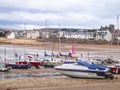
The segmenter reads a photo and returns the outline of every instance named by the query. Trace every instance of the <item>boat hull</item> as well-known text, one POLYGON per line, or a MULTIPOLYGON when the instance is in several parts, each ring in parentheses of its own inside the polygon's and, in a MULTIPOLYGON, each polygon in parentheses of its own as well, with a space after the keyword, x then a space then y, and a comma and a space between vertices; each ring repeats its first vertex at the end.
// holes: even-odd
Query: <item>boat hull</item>
POLYGON ((2 68, 4 69, 0 69, 0 72, 7 72, 11 69, 9 68, 2 68))
POLYGON ((102 72, 90 71, 76 70, 60 69, 55 69, 57 70, 62 74, 70 77, 83 78, 105 78, 105 72, 102 72))
POLYGON ((112 73, 116 74, 120 74, 120 67, 110 67, 110 68, 112 72, 112 73))
POLYGON ((0 65, 0 72, 7 72, 11 69, 5 65, 0 65))
MULTIPOLYGON (((41 62, 37 62, 33 61, 34 62, 28 62, 33 66, 42 66, 42 63, 41 62)), ((24 64, 24 65, 29 63, 25 61, 21 61, 19 62, 15 62, 18 64, 24 64)))
POLYGON ((11 68, 14 69, 28 69, 32 67, 27 64, 25 65, 26 64, 21 65, 23 64, 7 64, 6 66, 11 68))
POLYGON ((72 64, 63 64, 59 66, 56 66, 55 69, 59 71, 61 73, 67 76, 81 78, 108 78, 113 79, 114 77, 110 71, 108 67, 99 65, 97 64, 91 64, 84 61, 77 61, 76 63, 72 64))

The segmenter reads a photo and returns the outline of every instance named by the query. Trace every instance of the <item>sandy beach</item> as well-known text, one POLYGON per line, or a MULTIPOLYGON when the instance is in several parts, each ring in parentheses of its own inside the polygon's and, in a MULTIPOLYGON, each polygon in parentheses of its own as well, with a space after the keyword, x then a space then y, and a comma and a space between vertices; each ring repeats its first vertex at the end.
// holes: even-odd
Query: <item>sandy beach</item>
MULTIPOLYGON (((87 89, 92 90, 119 90, 120 86, 120 80, 119 75, 115 76, 119 78, 113 80, 107 79, 87 79, 75 78, 65 77, 67 76, 52 78, 54 77, 37 77, 23 78, 7 79, 1 79, 0 82, 0 90, 89 90, 87 89)), ((58 72, 54 69, 48 69, 40 68, 42 69, 37 69, 21 70, 11 70, 11 72, 22 72, 20 73, 29 72, 34 72, 32 73, 39 72, 58 72)))
MULTIPOLYGON (((107 79, 87 79, 75 78, 71 78, 66 76, 60 77, 36 77, 22 78, 6 79, 1 79, 0 82, 0 90, 89 90, 87 89, 92 90, 119 90, 120 86, 120 76, 118 75, 116 75, 114 76, 119 78, 113 80, 107 79)), ((54 69, 48 69, 42 68, 40 69, 36 69, 32 68, 34 69, 23 70, 13 69, 9 72, 23 73, 28 72, 28 73, 33 72, 31 73, 42 72, 58 72, 54 69)))
MULTIPOLYGON (((0 90, 119 90, 120 86, 120 76, 118 75, 116 75, 114 76, 118 78, 116 79, 111 80, 109 79, 87 79, 75 78, 65 77, 67 76, 59 77, 36 77, 18 78, 0 79, 0 90)), ((74 44, 75 46, 76 51, 80 56, 80 53, 84 53, 84 57, 88 57, 87 56, 88 51, 90 54, 90 58, 98 56, 106 57, 108 54, 109 51, 109 54, 115 57, 117 57, 117 59, 120 59, 120 46, 110 46, 110 48, 112 49, 108 50, 108 45, 90 45, 78 44, 74 44)), ((54 69, 48 69, 42 68, 38 69, 32 68, 34 69, 22 70, 17 70, 13 69, 9 72, 22 73, 30 73, 47 72, 58 72, 54 69)), ((30 45, 30 48, 37 49, 45 50, 44 49, 44 45, 46 45, 47 49, 48 50, 52 50, 53 44, 54 43, 40 43, 34 44, 36 42, 35 40, 31 41, 29 41, 27 42, 32 43, 35 45, 30 45)), ((68 52, 71 45, 69 44, 61 44, 61 51, 64 52, 68 52)), ((23 39, 22 42, 16 40, 16 43, 21 44, 15 47, 21 47, 23 46, 19 46, 24 43, 23 39)), ((55 50, 53 51, 57 51, 57 43, 55 47, 55 50)), ((11 39, 10 41, 14 43, 13 39, 12 41, 11 39)), ((7 40, 4 41, 8 42, 7 40)), ((27 47, 28 49, 28 46, 27 47)))

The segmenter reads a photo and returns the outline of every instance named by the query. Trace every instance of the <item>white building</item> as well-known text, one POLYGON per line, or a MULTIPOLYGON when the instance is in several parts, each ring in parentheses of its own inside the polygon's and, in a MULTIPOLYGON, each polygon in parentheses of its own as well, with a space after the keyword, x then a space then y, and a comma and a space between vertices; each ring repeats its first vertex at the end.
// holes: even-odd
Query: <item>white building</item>
MULTIPOLYGON (((98 30, 94 33, 96 34, 94 38, 96 40, 104 40, 108 41, 112 40, 112 33, 107 29, 103 30, 98 30)), ((93 36, 94 36, 94 35, 93 34, 93 36)))
POLYGON ((16 34, 15 32, 10 32, 7 36, 8 39, 15 39, 17 35, 16 34))
POLYGON ((97 30, 83 30, 76 32, 65 32, 64 36, 65 38, 69 38, 82 39, 87 39, 100 40, 105 40, 109 41, 112 40, 112 33, 108 30, 99 30, 95 29, 97 30))
POLYGON ((93 32, 89 32, 85 30, 80 30, 82 31, 74 32, 66 32, 64 36, 65 38, 69 38, 82 39, 88 39, 93 38, 93 32))
POLYGON ((40 35, 39 31, 33 30, 29 30, 31 31, 27 31, 26 34, 26 38, 36 39, 36 38, 40 36, 40 35))
POLYGON ((105 36, 104 35, 104 40, 111 41, 112 40, 112 36, 113 36, 111 32, 108 30, 107 29, 105 36))

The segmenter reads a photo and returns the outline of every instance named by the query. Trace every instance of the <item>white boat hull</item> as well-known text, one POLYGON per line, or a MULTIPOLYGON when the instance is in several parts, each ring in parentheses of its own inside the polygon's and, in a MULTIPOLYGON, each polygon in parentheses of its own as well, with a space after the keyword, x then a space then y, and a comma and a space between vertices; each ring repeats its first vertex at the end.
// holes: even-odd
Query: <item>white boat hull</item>
POLYGON ((60 70, 58 71, 64 75, 71 77, 82 78, 105 78, 105 76, 99 76, 95 73, 83 72, 69 71, 64 70, 60 70))

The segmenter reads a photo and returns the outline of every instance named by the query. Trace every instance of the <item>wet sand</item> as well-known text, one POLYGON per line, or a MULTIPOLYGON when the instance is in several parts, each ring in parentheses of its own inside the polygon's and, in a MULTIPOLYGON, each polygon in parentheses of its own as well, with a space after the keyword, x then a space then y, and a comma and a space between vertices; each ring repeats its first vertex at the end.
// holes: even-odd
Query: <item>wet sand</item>
MULTIPOLYGON (((75 78, 71 78, 66 76, 53 78, 54 77, 35 77, 23 78, 7 79, 1 79, 0 82, 0 90, 89 90, 87 89, 92 90, 119 90, 120 86, 120 76, 118 75, 114 77, 118 77, 118 78, 113 80, 107 79, 87 79, 75 78)), ((29 72, 33 72, 31 73, 40 72, 58 72, 54 69, 46 69, 43 68, 39 69, 34 69, 24 70, 20 70, 14 69, 10 71, 13 72, 22 72, 20 73, 29 72)))
POLYGON ((119 90, 120 86, 120 79, 109 80, 108 78, 108 80, 102 79, 87 79, 73 78, 66 77, 62 78, 32 78, 16 79, 11 79, 7 80, 9 79, 0 80, 0 90, 89 90, 87 89, 92 90, 119 90))

